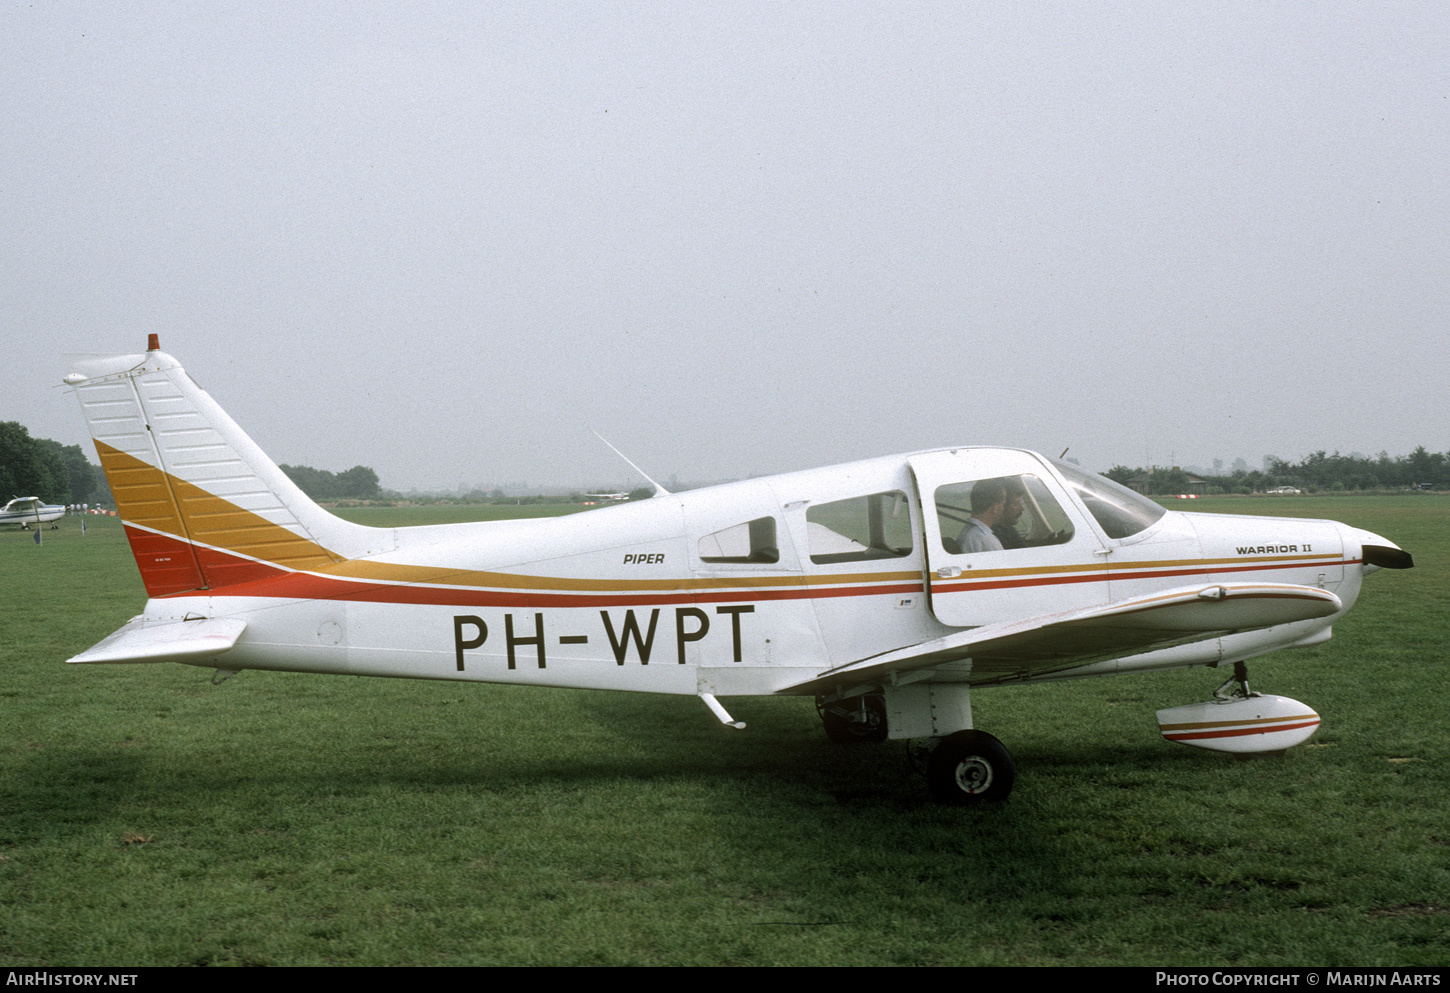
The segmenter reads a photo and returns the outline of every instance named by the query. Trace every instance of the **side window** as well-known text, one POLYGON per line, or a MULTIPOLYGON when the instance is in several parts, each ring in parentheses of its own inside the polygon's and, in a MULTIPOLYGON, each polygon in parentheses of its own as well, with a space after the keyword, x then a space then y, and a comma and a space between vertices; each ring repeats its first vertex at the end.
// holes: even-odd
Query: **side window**
POLYGON ((1072 539, 1073 527, 1058 502, 1038 477, 1029 474, 954 483, 936 488, 935 502, 944 550, 953 555, 1064 543, 1072 539))
POLYGON ((698 547, 701 560, 707 563, 777 563, 780 557, 776 534, 776 520, 768 515, 706 535, 699 540, 698 547))
POLYGON ((906 495, 897 490, 811 506, 806 510, 810 560, 815 564, 824 564, 892 558, 908 555, 913 547, 909 507, 906 495))

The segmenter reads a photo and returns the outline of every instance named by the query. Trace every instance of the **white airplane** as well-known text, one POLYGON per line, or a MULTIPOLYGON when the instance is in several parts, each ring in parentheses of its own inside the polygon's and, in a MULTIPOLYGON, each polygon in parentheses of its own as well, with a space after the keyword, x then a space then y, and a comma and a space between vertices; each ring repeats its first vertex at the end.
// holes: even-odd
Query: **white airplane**
POLYGON ((1309 737, 1320 718, 1297 701, 1249 692, 1243 660, 1282 648, 1322 643, 1376 568, 1410 568, 1411 557, 1383 537, 1336 522, 1173 512, 1103 478, 1026 450, 972 447, 925 451, 669 494, 559 518, 392 528, 369 528, 333 517, 308 499, 156 342, 143 354, 74 357, 66 380, 77 392, 150 598, 142 613, 70 663, 176 662, 215 668, 214 681, 250 669, 548 685, 698 696, 724 724, 739 728, 717 697, 773 695, 813 696, 832 740, 920 739, 931 795, 946 804, 1001 800, 1013 785, 1013 761, 999 740, 973 727, 970 697, 976 687, 1196 666, 1234 666, 1214 700, 1158 713, 1163 736, 1225 751, 1276 751, 1309 737))
POLYGON ((64 505, 46 505, 39 497, 16 497, 7 503, 0 510, 0 525, 20 525, 25 528, 55 521, 64 516, 66 509, 64 505))
POLYGON ((628 501, 629 497, 629 492, 610 492, 606 493, 586 493, 585 496, 591 497, 597 500, 604 500, 618 502, 628 501))

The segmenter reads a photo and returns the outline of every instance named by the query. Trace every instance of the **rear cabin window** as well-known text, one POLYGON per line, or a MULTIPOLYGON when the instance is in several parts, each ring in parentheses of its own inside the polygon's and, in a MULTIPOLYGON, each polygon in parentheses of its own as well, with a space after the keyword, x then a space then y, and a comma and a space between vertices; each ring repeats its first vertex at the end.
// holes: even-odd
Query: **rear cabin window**
POLYGON ((806 510, 810 558, 815 564, 831 564, 892 558, 909 555, 913 547, 909 505, 906 494, 900 491, 891 491, 811 506, 806 510))
POLYGON ((699 540, 698 547, 700 558, 704 563, 776 563, 780 559, 775 518, 767 516, 737 525, 706 535, 699 540))

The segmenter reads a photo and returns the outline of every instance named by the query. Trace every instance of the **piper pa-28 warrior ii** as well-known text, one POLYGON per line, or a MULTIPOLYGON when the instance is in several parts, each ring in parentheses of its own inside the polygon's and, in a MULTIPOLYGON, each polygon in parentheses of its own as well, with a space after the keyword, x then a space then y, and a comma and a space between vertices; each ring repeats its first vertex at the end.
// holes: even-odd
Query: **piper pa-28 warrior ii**
POLYGON ((1312 735, 1320 717, 1297 700, 1249 692, 1243 661, 1281 648, 1322 643, 1376 568, 1410 568, 1411 556, 1381 536, 1331 521, 1172 512, 1100 476, 1028 451, 983 446, 926 451, 656 496, 559 518, 391 528, 365 527, 336 518, 306 497, 151 336, 146 353, 74 357, 66 381, 78 395, 149 596, 143 612, 71 663, 177 662, 215 668, 214 680, 248 669, 515 683, 698 696, 723 723, 738 728, 718 698, 757 695, 814 696, 827 734, 834 740, 916 739, 933 797, 951 804, 1003 799, 1013 785, 1013 760, 998 739, 972 727, 971 692, 978 687, 1196 666, 1235 668, 1211 701, 1158 712, 1164 737, 1226 752, 1280 751, 1312 735))

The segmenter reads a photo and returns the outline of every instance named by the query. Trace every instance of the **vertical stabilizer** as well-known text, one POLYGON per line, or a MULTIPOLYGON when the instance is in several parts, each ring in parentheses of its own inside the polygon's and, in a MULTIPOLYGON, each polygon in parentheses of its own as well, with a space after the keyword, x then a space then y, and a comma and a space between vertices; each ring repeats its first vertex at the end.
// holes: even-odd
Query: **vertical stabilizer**
POLYGON ((216 588, 291 571, 313 569, 393 548, 392 531, 355 525, 329 514, 304 494, 188 375, 174 358, 160 351, 154 334, 145 354, 68 356, 70 373, 64 381, 75 389, 147 589, 152 596, 204 588, 216 588))

